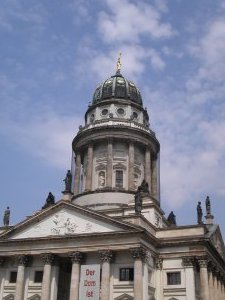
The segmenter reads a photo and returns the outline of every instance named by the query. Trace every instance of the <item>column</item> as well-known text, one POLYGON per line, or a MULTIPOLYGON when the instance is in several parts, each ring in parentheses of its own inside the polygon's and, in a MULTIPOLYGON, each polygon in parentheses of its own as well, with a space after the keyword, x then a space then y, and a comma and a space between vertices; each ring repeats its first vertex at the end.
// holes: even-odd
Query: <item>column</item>
POLYGON ((159 300, 163 299, 162 297, 163 293, 162 276, 163 260, 162 258, 156 258, 155 261, 155 265, 156 275, 155 284, 156 288, 155 297, 157 300, 159 299, 159 300))
POLYGON ((213 285, 214 299, 217 300, 218 300, 218 291, 217 276, 217 269, 218 268, 214 267, 212 272, 213 276, 213 285))
POLYGON ((143 261, 146 255, 146 250, 140 247, 139 248, 135 248, 131 249, 131 253, 133 258, 134 258, 134 299, 137 300, 143 300, 143 261))
POLYGON ((80 153, 77 153, 75 160, 76 167, 75 168, 74 190, 74 195, 80 194, 79 193, 80 182, 81 170, 81 158, 80 153))
POLYGON ((195 293, 195 278, 194 263, 194 259, 191 257, 183 257, 182 259, 183 265, 185 269, 185 277, 186 295, 186 299, 188 300, 192 300, 196 298, 195 293))
POLYGON ((15 300, 23 300, 24 298, 24 292, 25 274, 25 268, 27 265, 29 261, 29 257, 25 255, 21 255, 19 256, 18 257, 18 265, 17 274, 16 287, 15 300))
POLYGON ((221 287, 220 278, 220 274, 217 279, 218 287, 218 300, 221 300, 221 287))
POLYGON ((44 267, 43 276, 42 287, 41 300, 49 300, 51 295, 51 276, 52 264, 53 264, 55 260, 55 256, 54 255, 50 253, 47 253, 42 255, 42 258, 44 262, 44 267))
POLYGON ((157 175, 158 177, 157 172, 157 155, 153 155, 155 156, 152 159, 152 170, 151 187, 151 194, 153 197, 159 201, 158 196, 158 184, 157 180, 158 182, 157 175))
POLYGON ((128 189, 130 190, 134 190, 134 145, 131 141, 129 144, 129 164, 128 181, 128 189))
POLYGON ((87 170, 87 175, 86 179, 85 188, 86 191, 90 191, 92 188, 92 176, 93 160, 93 144, 89 144, 88 149, 88 161, 87 168, 86 172, 87 170))
POLYGON ((145 155, 145 179, 148 184, 149 188, 149 192, 151 193, 152 182, 151 181, 151 156, 150 149, 148 148, 146 148, 145 155))
POLYGON ((112 188, 112 182, 113 166, 113 143, 112 139, 109 139, 108 142, 107 160, 107 166, 106 183, 106 187, 108 187, 112 188))
POLYGON ((202 258, 198 260, 200 268, 200 289, 201 299, 204 300, 210 300, 209 295, 209 290, 208 277, 208 273, 207 268, 208 262, 207 258, 202 258))
POLYGON ((82 257, 82 253, 78 251, 73 252, 69 253, 69 257, 71 258, 72 264, 71 278, 70 291, 70 300, 79 300, 79 291, 80 273, 80 264, 82 257))
POLYGON ((102 264, 102 269, 101 288, 101 300, 109 300, 110 298, 110 263, 113 257, 113 252, 110 250, 101 250, 100 252, 99 250, 100 257, 102 264))
POLYGON ((214 300, 214 287, 213 272, 212 274, 213 270, 211 265, 208 270, 209 277, 208 275, 209 281, 209 296, 210 300, 214 300))

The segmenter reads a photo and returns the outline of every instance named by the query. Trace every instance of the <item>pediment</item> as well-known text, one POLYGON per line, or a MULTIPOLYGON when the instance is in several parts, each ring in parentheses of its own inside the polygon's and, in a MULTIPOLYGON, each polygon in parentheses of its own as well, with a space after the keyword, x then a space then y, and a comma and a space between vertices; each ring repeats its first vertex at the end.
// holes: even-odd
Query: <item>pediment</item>
POLYGON ((43 238, 50 236, 58 236, 75 235, 99 233, 120 232, 126 230, 138 229, 132 225, 126 224, 124 222, 118 221, 106 216, 76 205, 62 201, 56 205, 41 212, 14 227, 12 230, 1 236, 1 238, 14 239, 43 238))
POLYGON ((122 295, 114 299, 117 300, 131 300, 135 299, 131 296, 127 294, 122 294, 122 295))
POLYGON ((4 297, 2 298, 5 300, 14 300, 14 295, 12 294, 10 294, 4 297))
POLYGON ((37 294, 34 295, 28 298, 28 300, 41 300, 41 296, 37 294))
POLYGON ((219 226, 215 225, 212 228, 210 235, 210 240, 213 245, 221 256, 225 259, 225 248, 224 243, 220 230, 219 226))

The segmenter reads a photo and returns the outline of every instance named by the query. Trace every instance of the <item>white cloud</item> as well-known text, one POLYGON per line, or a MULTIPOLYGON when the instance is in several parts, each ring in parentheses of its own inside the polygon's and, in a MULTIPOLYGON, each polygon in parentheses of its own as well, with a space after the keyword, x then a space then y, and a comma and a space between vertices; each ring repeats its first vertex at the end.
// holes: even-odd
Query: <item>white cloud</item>
POLYGON ((72 150, 71 141, 77 132, 80 119, 67 116, 62 116, 52 113, 48 113, 33 118, 24 122, 16 120, 6 120, 0 122, 1 126, 0 132, 2 135, 13 136, 13 142, 20 146, 33 156, 38 157, 43 161, 52 165, 58 168, 65 169, 66 167, 70 167, 70 162, 72 150))
POLYGON ((159 11, 151 5, 144 2, 140 1, 134 4, 128 0, 118 1, 120 0, 107 0, 109 12, 103 11, 99 14, 98 20, 100 33, 102 34, 104 40, 109 43, 118 42, 138 42, 143 35, 148 36, 155 39, 159 39, 171 37, 174 33, 174 31, 169 23, 161 22, 161 15, 159 11))

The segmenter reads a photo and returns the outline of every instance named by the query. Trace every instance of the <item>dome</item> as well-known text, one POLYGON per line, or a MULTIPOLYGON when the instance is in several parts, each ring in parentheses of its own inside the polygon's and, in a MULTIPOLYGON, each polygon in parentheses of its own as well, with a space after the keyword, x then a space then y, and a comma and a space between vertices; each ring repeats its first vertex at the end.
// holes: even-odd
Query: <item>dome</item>
POLYGON ((133 82, 128 80, 122 76, 118 71, 116 75, 112 76, 105 81, 97 87, 94 93, 93 100, 92 104, 95 104, 105 100, 114 98, 117 99, 123 99, 132 101, 140 105, 142 105, 142 100, 140 92, 133 82))

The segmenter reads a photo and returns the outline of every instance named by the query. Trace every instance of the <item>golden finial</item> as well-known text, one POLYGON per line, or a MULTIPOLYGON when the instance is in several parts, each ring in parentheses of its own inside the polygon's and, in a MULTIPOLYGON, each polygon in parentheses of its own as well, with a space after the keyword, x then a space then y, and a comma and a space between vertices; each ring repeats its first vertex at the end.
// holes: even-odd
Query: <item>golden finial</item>
POLYGON ((119 56, 117 62, 117 67, 116 65, 117 69, 117 73, 120 73, 121 67, 122 66, 121 61, 121 53, 120 51, 119 56))

